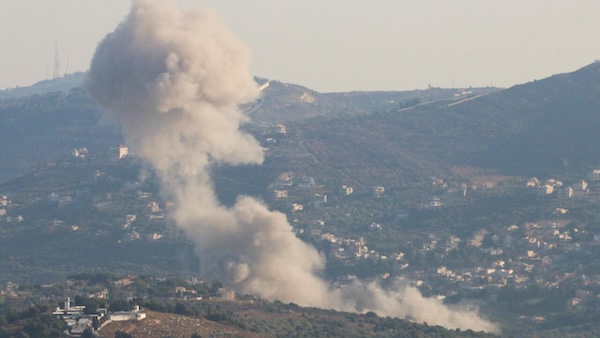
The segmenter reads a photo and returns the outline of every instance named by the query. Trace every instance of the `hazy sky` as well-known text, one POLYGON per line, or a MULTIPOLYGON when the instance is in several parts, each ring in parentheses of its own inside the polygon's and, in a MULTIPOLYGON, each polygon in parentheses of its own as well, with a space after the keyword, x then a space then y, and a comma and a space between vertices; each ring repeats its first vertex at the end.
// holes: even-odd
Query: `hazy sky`
MULTIPOLYGON (((252 71, 258 76, 304 85, 318 91, 391 90, 426 88, 429 84, 442 87, 461 86, 509 86, 580 68, 600 58, 600 0, 594 0, 380 0, 376 1, 356 0, 180 0, 184 7, 204 6, 216 10, 253 53, 252 71)), ((126 0, 0 0, 0 88, 29 85, 52 75, 55 45, 57 41, 61 65, 61 74, 65 73, 68 58, 69 71, 87 71, 95 47, 104 35, 112 31, 128 12, 130 2, 126 0)))

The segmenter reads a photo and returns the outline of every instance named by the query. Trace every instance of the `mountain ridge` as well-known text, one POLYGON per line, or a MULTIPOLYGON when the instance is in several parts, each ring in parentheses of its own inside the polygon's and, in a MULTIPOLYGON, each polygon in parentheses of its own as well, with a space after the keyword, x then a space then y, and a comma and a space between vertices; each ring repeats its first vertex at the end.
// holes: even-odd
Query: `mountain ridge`
MULTIPOLYGON (((295 150, 302 152, 308 151, 320 163, 330 163, 329 167, 339 171, 352 166, 359 174, 348 174, 359 177, 367 172, 374 174, 373 181, 399 176, 406 180, 419 175, 447 174, 455 167, 467 166, 513 175, 545 175, 573 170, 588 170, 600 162, 600 150, 595 150, 595 129, 600 127, 596 114, 600 109, 600 63, 596 62, 571 73, 560 74, 501 90, 493 88, 443 89, 438 88, 399 92, 373 92, 319 93, 302 86, 261 79, 256 80, 265 86, 261 99, 245 108, 256 127, 248 126, 257 136, 274 123, 287 123, 292 132, 286 137, 291 140, 295 136, 304 148, 295 150)), ((124 141, 116 128, 100 123, 102 112, 80 87, 67 92, 42 94, 0 101, 0 142, 14 146, 0 148, 0 157, 12 159, 0 165, 0 181, 5 181, 31 171, 32 166, 65 155, 78 147, 88 147, 96 151, 105 150, 124 141)))
POLYGON ((573 73, 563 74, 517 86, 483 96, 455 105, 456 100, 435 102, 410 109, 401 109, 362 116, 354 116, 341 119, 299 122, 291 125, 320 164, 327 165, 333 170, 351 172, 350 176, 366 177, 365 171, 384 180, 394 177, 403 177, 403 183, 418 176, 449 175, 453 167, 475 167, 484 170, 492 170, 502 174, 527 176, 546 175, 576 171, 580 173, 589 170, 600 163, 600 153, 593 145, 600 141, 595 132, 600 126, 600 63, 594 63, 573 73))

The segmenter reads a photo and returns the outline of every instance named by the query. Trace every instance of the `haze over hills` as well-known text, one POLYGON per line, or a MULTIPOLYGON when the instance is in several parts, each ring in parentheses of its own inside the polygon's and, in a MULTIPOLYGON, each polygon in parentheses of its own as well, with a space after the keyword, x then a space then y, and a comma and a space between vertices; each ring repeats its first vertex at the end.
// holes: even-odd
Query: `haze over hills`
POLYGON ((40 165, 47 161, 52 161, 71 153, 72 150, 85 147, 94 152, 102 151, 119 144, 123 140, 116 128, 101 123, 101 112, 98 108, 87 96, 81 88, 76 88, 66 92, 57 91, 40 95, 34 95, 21 98, 0 100, 0 144, 7 145, 0 148, 0 156, 3 160, 0 165, 0 182, 26 174, 32 171, 36 165, 40 165))
MULTIPOLYGON (((31 171, 32 167, 43 162, 62 156, 77 148, 86 147, 93 151, 105 150, 123 142, 120 132, 108 122, 102 120, 100 108, 87 95, 80 87, 84 80, 83 74, 79 73, 62 78, 41 82, 29 87, 0 91, 0 117, 0 142, 12 146, 0 148, 0 157, 12 160, 0 162, 0 182, 13 178, 31 171)), ((467 91, 460 89, 443 89, 435 88, 402 92, 381 92, 319 93, 301 86, 272 81, 264 91, 262 97, 256 102, 245 107, 253 123, 268 124, 300 120, 318 116, 325 116, 329 118, 368 114, 372 112, 390 110, 422 103, 448 99, 467 91)), ((495 88, 469 89, 473 93, 484 93, 496 91, 495 88)), ((262 83, 266 83, 265 79, 258 79, 262 83)))
POLYGON ((329 118, 338 117, 342 118, 352 115, 360 115, 404 108, 430 102, 453 99, 457 97, 472 96, 500 90, 492 87, 486 88, 452 89, 432 88, 425 90, 399 91, 380 91, 337 93, 320 93, 302 86, 263 79, 256 80, 265 86, 262 97, 254 104, 248 107, 249 115, 254 123, 266 123, 296 121, 318 116, 325 116, 329 118))
MULTIPOLYGON (((302 142, 320 163, 341 171, 374 173, 381 179, 396 176, 412 177, 415 173, 440 174, 465 166, 497 171, 501 173, 533 176, 575 170, 588 170, 600 162, 600 150, 594 146, 599 122, 596 117, 600 104, 600 63, 594 63, 573 73, 563 74, 502 90, 491 88, 467 89, 436 89, 396 92, 319 93, 301 86, 271 81, 259 101, 247 108, 253 122, 265 124, 280 122, 289 123, 289 131, 302 142)), ((0 149, 1 156, 12 160, 1 163, 0 182, 25 173, 35 164, 58 157, 77 147, 105 148, 123 142, 116 129, 100 122, 100 109, 81 91, 76 89, 68 93, 47 94, 1 101, 0 110, 2 143, 14 145, 0 149)), ((64 86, 64 81, 58 81, 59 89, 64 86)), ((45 88, 54 88, 46 82, 45 88)))
POLYGON ((36 94, 41 95, 51 92, 61 91, 62 92, 67 92, 74 88, 81 87, 85 77, 85 73, 81 72, 77 72, 75 73, 67 74, 62 77, 40 81, 28 87, 17 87, 4 90, 0 90, 0 99, 12 99, 24 97, 36 94))
MULTIPOLYGON (((596 131, 600 125, 600 63, 594 63, 573 73, 563 74, 502 90, 492 88, 470 89, 435 89, 407 92, 364 92, 321 94, 300 86, 272 81, 264 91, 262 100, 247 108, 259 124, 247 125, 248 130, 256 135, 268 150, 264 166, 216 167, 216 182, 220 197, 230 204, 240 192, 270 198, 267 185, 283 172, 291 171, 314 176, 333 186, 351 183, 356 187, 369 188, 377 184, 399 186, 435 175, 453 175, 465 168, 471 171, 500 174, 532 176, 554 173, 582 173, 600 163, 600 150, 595 146, 599 141, 596 131), (278 134, 272 126, 283 121, 287 127, 287 135, 278 134)), ((120 131, 113 126, 101 122, 101 111, 82 89, 77 88, 66 92, 57 92, 0 101, 0 143, 7 146, 0 147, 0 181, 7 181, 49 166, 60 166, 60 159, 70 159, 72 150, 86 147, 93 156, 108 156, 109 149, 123 142, 120 131)), ((21 184, 17 181, 4 186, 13 190, 21 184)))
POLYGON ((475 96, 466 100, 456 99, 434 102, 405 109, 397 109, 368 115, 339 118, 334 120, 318 119, 290 125, 288 129, 295 133, 318 163, 352 177, 372 177, 372 182, 403 178, 404 182, 415 177, 427 175, 445 175, 464 167, 473 167, 502 174, 531 176, 570 172, 585 172, 600 163, 600 150, 595 146, 598 142, 596 130, 600 127, 600 63, 594 63, 575 72, 555 76, 486 95, 475 96))
MULTIPOLYGON (((261 197, 272 208, 287 212, 299 237, 314 244, 320 251, 340 258, 326 273, 336 278, 350 274, 341 251, 329 250, 332 242, 323 243, 327 230, 356 244, 368 239, 371 250, 380 250, 383 257, 402 251, 419 270, 419 264, 430 264, 416 253, 427 245, 419 242, 425 231, 435 236, 460 236, 464 241, 481 227, 505 229, 508 224, 521 224, 557 208, 555 204, 524 188, 484 194, 481 201, 447 193, 456 203, 446 208, 423 210, 417 198, 433 193, 430 176, 471 178, 464 173, 531 176, 557 174, 579 178, 600 162, 600 153, 594 149, 600 104, 600 63, 595 63, 575 71, 503 90, 492 88, 438 89, 404 92, 362 92, 321 94, 300 86, 271 81, 258 101, 246 107, 254 122, 244 126, 267 149, 265 165, 234 167, 219 165, 212 168, 219 199, 231 205, 240 192, 261 197), (374 200, 370 189, 379 183, 391 188, 389 197, 374 200), (308 221, 291 209, 295 201, 306 205, 312 218, 308 221), (337 190, 348 182, 359 192, 346 199, 337 190), (273 198, 273 191, 290 188, 290 198, 273 198), (299 186, 298 180, 303 177, 316 179, 307 190, 299 186), (295 176, 295 184, 286 186, 285 176, 291 171, 295 176), (401 187, 414 182, 422 185, 410 191, 401 187), (407 243, 396 243, 399 236, 408 236, 407 243), (493 218, 488 224, 480 219, 493 218)), ((162 199, 155 174, 133 156, 120 161, 109 161, 109 149, 123 142, 118 128, 101 122, 102 112, 80 87, 64 92, 54 92, 0 101, 0 142, 0 156, 11 160, 0 162, 0 195, 7 206, 0 230, 0 242, 2 278, 46 281, 87 268, 120 273, 196 274, 198 265, 190 244, 173 225, 168 216, 171 204, 162 199), (73 149, 88 148, 87 157, 73 156, 73 149), (3 194, 16 199, 13 205, 3 194), (103 255, 88 255, 89 249, 103 255)), ((364 274, 373 277, 389 272, 402 274, 401 261, 389 262, 353 260, 364 274)), ((469 256, 468 260, 481 267, 488 263, 469 256)))

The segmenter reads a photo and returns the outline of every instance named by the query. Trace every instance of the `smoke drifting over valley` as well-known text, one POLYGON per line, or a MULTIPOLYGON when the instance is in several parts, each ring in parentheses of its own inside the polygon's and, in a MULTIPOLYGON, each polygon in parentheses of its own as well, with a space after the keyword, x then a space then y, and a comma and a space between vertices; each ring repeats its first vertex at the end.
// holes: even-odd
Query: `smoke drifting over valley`
POLYGON ((151 164, 161 177, 164 194, 176 204, 173 215, 177 224, 194 241, 203 276, 225 281, 241 292, 250 293, 269 299, 347 311, 372 311, 385 316, 394 316, 455 328, 494 331, 496 327, 473 311, 448 308, 438 300, 423 298, 416 288, 399 287, 395 290, 384 290, 376 283, 358 283, 337 289, 318 276, 326 263, 317 250, 296 237, 284 214, 271 211, 262 203, 250 197, 241 196, 232 208, 221 205, 214 191, 209 168, 214 164, 260 164, 263 160, 263 151, 256 139, 238 128, 248 119, 237 107, 256 99, 260 93, 258 87, 249 71, 250 53, 213 12, 205 10, 181 11, 174 1, 135 0, 129 16, 99 44, 90 68, 87 87, 92 96, 109 111, 110 116, 121 125, 129 147, 151 164))

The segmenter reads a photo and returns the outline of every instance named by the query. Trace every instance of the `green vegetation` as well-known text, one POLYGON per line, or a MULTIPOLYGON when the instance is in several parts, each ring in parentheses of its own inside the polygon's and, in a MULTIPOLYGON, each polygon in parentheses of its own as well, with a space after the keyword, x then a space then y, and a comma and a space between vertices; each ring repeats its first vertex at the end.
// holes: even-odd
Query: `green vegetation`
POLYGON ((203 302, 160 300, 155 300, 148 303, 142 303, 147 308, 165 312, 169 312, 191 316, 201 316, 207 319, 236 327, 243 330, 249 330, 266 337, 394 337, 493 337, 493 335, 478 333, 472 331, 450 330, 437 326, 422 325, 395 318, 381 318, 372 313, 361 315, 311 308, 302 308, 292 303, 270 302, 259 300, 252 302, 209 301, 203 302))
POLYGON ((9 308, 0 314, 0 338, 19 337, 33 337, 48 338, 69 337, 64 332, 67 327, 65 322, 50 313, 50 308, 49 304, 44 304, 40 305, 34 305, 25 310, 20 312, 14 308, 9 308))
MULTIPOLYGON (((74 298, 75 305, 86 305, 86 310, 99 307, 107 307, 112 311, 129 310, 133 304, 141 305, 143 309, 194 317, 200 317, 245 331, 250 331, 265 337, 409 337, 493 337, 493 335, 457 330, 449 330, 441 327, 418 324, 395 318, 382 318, 371 312, 364 314, 353 314, 313 308, 304 308, 292 303, 271 302, 248 296, 242 298, 246 300, 227 301, 216 299, 199 301, 186 300, 175 292, 176 287, 203 289, 207 283, 193 283, 175 278, 162 281, 139 277, 147 283, 147 288, 151 289, 169 285, 171 291, 159 296, 148 297, 146 292, 131 288, 134 284, 124 287, 128 295, 137 295, 141 297, 128 301, 112 297, 110 304, 107 300, 78 296, 74 298)), ((56 316, 49 314, 55 304, 62 301, 58 297, 55 303, 46 303, 32 306, 22 311, 12 308, 7 308, 0 312, 0 337, 68 337, 63 333, 67 325, 56 316)), ((97 290, 99 286, 109 286, 116 280, 127 278, 100 274, 87 274, 87 277, 81 274, 73 277, 66 283, 73 292, 87 292, 97 290)), ((32 286, 28 288, 32 296, 41 297, 50 291, 46 288, 32 286)), ((130 337, 134 336, 118 330, 115 337, 130 337)), ((209 283, 211 290, 221 288, 221 283, 209 283)), ((85 330, 84 337, 93 335, 90 330, 85 330)), ((217 297, 216 293, 211 293, 211 297, 217 297)), ((191 337, 199 337, 198 333, 191 337)))
MULTIPOLYGON (((257 123, 244 126, 268 149, 264 166, 213 167, 218 198, 230 205, 240 193, 261 197, 272 208, 285 213, 298 236, 313 245, 329 260, 323 275, 336 284, 359 278, 393 286, 395 282, 414 283, 425 296, 440 296, 448 305, 476 304, 484 314, 502 326, 503 334, 519 336, 596 336, 600 329, 597 295, 600 291, 600 213, 597 208, 600 182, 590 171, 600 165, 599 130, 600 66, 596 63, 579 71, 504 90, 482 88, 466 91, 431 89, 425 91, 321 94, 299 86, 271 83, 261 101, 248 109, 257 123), (314 178, 315 186, 301 188, 297 182, 306 176, 314 178), (275 190, 286 189, 287 197, 274 198, 275 190), (292 173, 289 183, 280 180, 281 173, 292 173), (385 192, 375 196, 373 186, 384 186, 385 192), (528 180, 535 175, 541 181, 528 187, 528 180), (344 185, 354 188, 350 195, 340 189, 344 185), (285 122, 286 133, 274 124, 285 122)), ((53 93, 0 101, 0 159, 0 193, 0 283, 16 282, 0 298, 0 323, 3 336, 51 335, 61 328, 52 322, 44 305, 27 306, 78 290, 74 302, 92 312, 99 308, 126 309, 134 303, 120 300, 133 298, 151 310, 205 318, 268 336, 446 336, 471 334, 369 315, 353 315, 256 300, 249 294, 232 303, 214 300, 223 284, 193 280, 199 270, 193 247, 169 217, 172 204, 162 196, 154 173, 133 157, 112 161, 110 149, 123 141, 117 129, 98 123, 102 113, 80 88, 66 93, 53 93), (71 151, 86 147, 87 156, 72 156, 71 151), (70 285, 54 283, 68 276, 70 285), (110 293, 110 303, 96 295, 110 293), (269 314, 254 317, 251 311, 269 314)))

